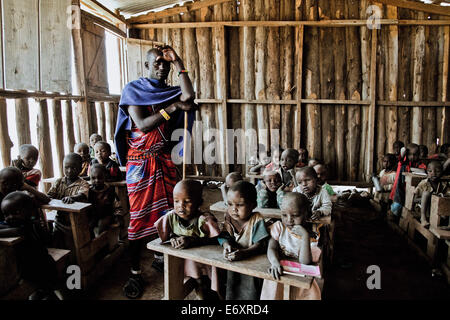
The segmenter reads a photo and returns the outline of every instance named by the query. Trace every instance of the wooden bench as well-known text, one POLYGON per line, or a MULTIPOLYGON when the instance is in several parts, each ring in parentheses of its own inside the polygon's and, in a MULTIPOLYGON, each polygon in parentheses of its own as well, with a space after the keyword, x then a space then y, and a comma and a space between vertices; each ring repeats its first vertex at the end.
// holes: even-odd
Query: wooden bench
MULTIPOLYGON (((5 300, 25 300, 35 289, 32 285, 22 280, 20 276, 15 254, 14 247, 24 239, 21 237, 12 237, 8 238, 0 238, 0 280, 0 299, 5 300)), ((48 248, 48 253, 53 258, 56 263, 56 267, 59 279, 64 277, 70 251, 68 250, 53 248, 48 248)))
POLYGON ((242 261, 237 261, 231 262, 224 259, 222 246, 216 245, 211 245, 180 250, 172 248, 169 244, 162 245, 160 238, 147 243, 147 248, 164 254, 164 300, 184 299, 189 292, 185 289, 184 278, 184 263, 183 259, 187 259, 219 268, 236 272, 260 278, 279 282, 284 285, 284 298, 289 300, 290 286, 309 289, 312 284, 313 278, 308 276, 302 277, 290 275, 282 275, 278 281, 273 279, 267 271, 270 266, 270 263, 267 258, 266 254, 258 255, 242 261))
POLYGON ((69 214, 74 244, 76 261, 81 270, 82 278, 82 288, 86 289, 95 282, 96 278, 103 274, 106 270, 120 255, 123 251, 124 245, 119 242, 119 237, 120 229, 118 224, 111 225, 109 229, 105 231, 96 238, 92 239, 89 229, 87 213, 92 206, 91 204, 87 203, 76 202, 72 204, 65 204, 60 200, 52 200, 49 204, 42 206, 43 209, 50 210, 56 210, 60 212, 69 214), (97 255, 104 251, 100 259, 97 255))

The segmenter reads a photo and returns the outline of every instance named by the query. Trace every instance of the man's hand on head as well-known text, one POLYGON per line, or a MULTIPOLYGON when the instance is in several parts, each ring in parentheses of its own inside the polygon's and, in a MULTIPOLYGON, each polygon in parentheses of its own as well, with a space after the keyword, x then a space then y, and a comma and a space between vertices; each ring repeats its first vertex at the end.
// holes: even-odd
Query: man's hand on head
POLYGON ((164 60, 168 61, 169 62, 174 62, 180 59, 179 57, 173 48, 169 46, 156 46, 156 48, 162 52, 164 60))

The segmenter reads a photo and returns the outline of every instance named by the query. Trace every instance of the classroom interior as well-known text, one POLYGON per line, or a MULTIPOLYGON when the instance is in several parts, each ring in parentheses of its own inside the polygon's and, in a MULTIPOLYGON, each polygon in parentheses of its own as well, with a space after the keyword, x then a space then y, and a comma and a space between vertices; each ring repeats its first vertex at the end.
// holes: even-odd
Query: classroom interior
MULTIPOLYGON (((157 46, 170 45, 184 62, 195 91, 195 103, 199 105, 183 164, 177 165, 179 175, 202 182, 204 203, 201 208, 214 214, 222 224, 226 212, 220 188, 229 172, 240 171, 245 180, 257 184, 264 176, 250 172, 251 167, 271 149, 307 149, 309 159, 316 159, 328 168, 328 182, 341 197, 333 203, 331 218, 324 223, 319 283, 323 300, 450 299, 450 231, 438 228, 449 223, 450 197, 432 196, 429 226, 423 227, 415 212, 414 191, 427 173, 404 173, 406 200, 398 218, 393 218, 387 201, 380 204, 372 177, 383 169, 383 156, 394 151, 394 141, 426 145, 429 155, 439 154, 439 147, 450 142, 449 62, 450 44, 450 1, 390 0, 205 0, 188 1, 166 0, 1 0, 0 129, 0 166, 5 169, 17 158, 20 144, 32 144, 40 151, 36 167, 43 172, 39 190, 46 193, 56 179, 63 176, 63 159, 80 142, 89 143, 90 134, 97 133, 114 148, 114 137, 122 88, 129 82, 149 75, 145 65, 148 50, 157 46), (381 288, 369 288, 370 266, 377 266, 381 272, 381 288), (202 161, 202 155, 207 154, 212 161, 202 161)), ((59 276, 63 279, 71 254, 82 269, 81 290, 67 290, 64 298, 78 300, 128 300, 122 289, 129 272, 127 226, 115 225, 94 239, 85 228, 88 204, 66 205, 59 201, 42 206, 49 220, 56 210, 64 211, 70 218, 76 243, 74 252, 52 248, 50 253, 57 263, 59 276)), ((164 250, 166 269, 161 272, 152 267, 154 252, 145 247, 141 265, 147 286, 140 300, 182 299, 198 300, 195 290, 178 275, 180 258, 164 250)), ((20 238, 0 238, 0 300, 27 300, 34 287, 21 278, 13 255, 20 238)), ((291 286, 310 288, 313 278, 284 275, 284 299, 289 299, 291 286)), ((124 209, 126 223, 130 219, 127 185, 124 180, 112 183, 124 209)), ((252 276, 270 278, 265 269, 241 266, 235 269, 252 276)), ((179 86, 179 75, 173 68, 168 77, 168 85, 179 86)), ((280 209, 267 209, 267 217, 281 217, 280 209)), ((229 268, 219 260, 215 266, 229 268)))

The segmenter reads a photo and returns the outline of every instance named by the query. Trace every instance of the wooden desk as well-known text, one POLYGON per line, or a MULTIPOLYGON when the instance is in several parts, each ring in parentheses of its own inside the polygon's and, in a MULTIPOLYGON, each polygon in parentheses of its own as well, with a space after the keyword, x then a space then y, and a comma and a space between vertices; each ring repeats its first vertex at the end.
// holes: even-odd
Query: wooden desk
MULTIPOLYGON (((281 209, 271 208, 256 208, 255 207, 254 212, 259 212, 262 216, 266 218, 270 218, 281 219, 281 209)), ((224 213, 226 212, 228 207, 227 206, 223 201, 220 201, 215 203, 210 206, 210 211, 214 211, 224 213)), ((308 220, 308 222, 316 224, 331 224, 331 216, 327 216, 317 220, 308 220)))
POLYGON ((212 245, 180 250, 172 248, 170 244, 162 245, 160 238, 147 243, 147 248, 164 254, 164 284, 165 300, 181 299, 185 299, 185 292, 183 283, 184 279, 184 263, 183 259, 187 259, 224 269, 248 275, 281 283, 285 286, 285 292, 289 293, 288 288, 291 286, 310 289, 314 277, 302 277, 290 275, 282 275, 279 280, 274 280, 267 271, 270 266, 270 264, 265 253, 245 260, 232 262, 228 261, 223 258, 223 248, 218 245, 212 245))

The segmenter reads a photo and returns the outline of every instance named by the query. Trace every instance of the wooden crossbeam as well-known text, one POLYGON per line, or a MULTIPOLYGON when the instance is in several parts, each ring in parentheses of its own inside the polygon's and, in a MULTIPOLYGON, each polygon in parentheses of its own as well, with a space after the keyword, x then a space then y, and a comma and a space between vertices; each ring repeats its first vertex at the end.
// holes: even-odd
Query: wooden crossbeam
POLYGON ((154 21, 183 13, 188 13, 186 12, 192 11, 219 4, 231 1, 232 0, 205 0, 203 1, 191 2, 182 6, 175 7, 167 9, 162 11, 156 12, 151 12, 147 14, 127 19, 127 23, 142 23, 154 21))
POLYGON ((128 24, 127 22, 122 16, 118 15, 107 8, 97 1, 95 0, 81 0, 80 2, 87 7, 96 12, 100 15, 104 17, 114 23, 119 24, 123 23, 124 24, 128 24))
POLYGON ((376 0, 376 2, 382 3, 388 5, 415 10, 441 15, 445 15, 450 16, 450 7, 448 6, 443 6, 432 4, 427 4, 413 1, 397 0, 376 0))

